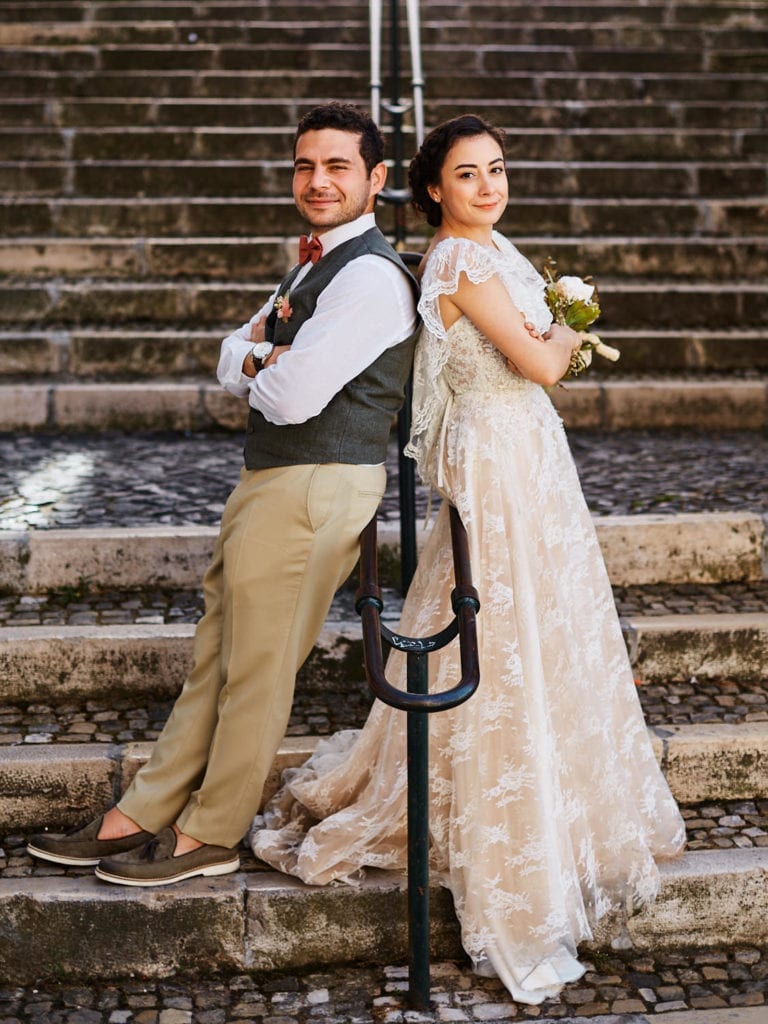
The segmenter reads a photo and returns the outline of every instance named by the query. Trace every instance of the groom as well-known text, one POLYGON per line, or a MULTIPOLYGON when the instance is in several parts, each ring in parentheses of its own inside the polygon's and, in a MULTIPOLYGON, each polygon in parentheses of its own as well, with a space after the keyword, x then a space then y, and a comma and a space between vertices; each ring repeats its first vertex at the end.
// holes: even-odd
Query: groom
POLYGON ((229 392, 247 398, 250 406, 241 479, 227 501, 211 566, 204 579, 205 613, 195 633, 193 668, 149 759, 118 804, 90 824, 66 836, 38 835, 26 847, 32 855, 64 865, 96 865, 96 876, 111 882, 142 886, 167 884, 195 876, 225 874, 239 868, 238 844, 258 809, 265 780, 287 726, 297 670, 309 654, 334 595, 356 563, 360 533, 375 512, 385 489, 384 459, 392 420, 401 405, 415 340, 417 285, 375 224, 373 205, 386 179, 381 133, 370 118, 353 105, 333 103, 312 109, 299 123, 294 142, 293 198, 312 235, 300 245, 300 260, 259 313, 223 342, 217 377, 229 392))

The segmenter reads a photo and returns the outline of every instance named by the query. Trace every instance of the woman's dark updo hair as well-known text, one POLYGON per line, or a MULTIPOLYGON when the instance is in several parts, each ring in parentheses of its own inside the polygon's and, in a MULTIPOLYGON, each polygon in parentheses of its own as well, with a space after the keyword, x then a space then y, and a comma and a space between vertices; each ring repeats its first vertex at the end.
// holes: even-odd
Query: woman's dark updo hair
POLYGON ((442 223, 442 207, 429 196, 428 188, 439 184, 440 176, 447 154, 456 141, 462 138, 489 135, 497 142, 503 153, 505 138, 503 131, 491 125, 479 116, 466 114, 448 120, 435 127, 425 138, 419 150, 411 161, 409 168, 409 183, 414 208, 425 215, 429 225, 437 227, 442 223))

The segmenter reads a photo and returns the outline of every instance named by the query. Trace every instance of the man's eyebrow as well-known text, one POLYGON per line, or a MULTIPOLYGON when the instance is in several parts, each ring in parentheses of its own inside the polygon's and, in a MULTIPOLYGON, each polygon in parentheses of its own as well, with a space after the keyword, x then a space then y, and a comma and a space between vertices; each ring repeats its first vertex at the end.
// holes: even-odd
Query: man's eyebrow
MULTIPOLYGON (((326 160, 320 161, 319 162, 326 165, 331 164, 342 164, 351 165, 352 161, 348 158, 338 156, 340 157, 331 157, 326 160)), ((310 160, 309 158, 297 158, 294 162, 294 166, 297 167, 301 165, 309 166, 313 166, 317 161, 310 160)))

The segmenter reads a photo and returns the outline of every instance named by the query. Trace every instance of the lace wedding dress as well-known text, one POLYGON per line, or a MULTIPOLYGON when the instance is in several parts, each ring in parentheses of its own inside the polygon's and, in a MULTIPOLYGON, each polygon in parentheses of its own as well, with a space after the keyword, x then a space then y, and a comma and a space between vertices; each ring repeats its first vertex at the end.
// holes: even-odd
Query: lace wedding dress
MULTIPOLYGON (((457 506, 468 533, 473 578, 481 599, 478 627, 481 680, 476 696, 454 710, 430 715, 431 868, 452 892, 466 950, 481 973, 496 973, 517 1001, 538 1003, 584 973, 575 951, 596 920, 609 913, 627 912, 654 898, 660 881, 655 859, 676 855, 684 841, 684 825, 651 749, 592 520, 585 504, 561 422, 545 390, 511 371, 499 351, 464 317, 445 332, 439 316, 438 295, 454 292, 460 272, 479 283, 498 273, 518 308, 543 332, 550 324, 542 279, 527 260, 503 237, 494 233, 492 248, 462 239, 444 239, 432 252, 422 283, 423 332, 417 349, 414 385, 414 430, 409 450, 418 459, 421 476, 457 506)), ((406 865, 406 799, 405 714, 376 702, 363 730, 342 732, 322 742, 305 766, 285 772, 282 788, 255 823, 250 838, 256 856, 312 884, 354 880, 364 866, 403 870, 406 865)), ((432 635, 450 620, 453 573, 447 505, 438 514, 407 597, 399 630, 406 635, 432 635)), ((430 689, 446 689, 459 678, 456 641, 430 659, 430 689)), ((386 676, 404 690, 405 656, 393 651, 386 676)))

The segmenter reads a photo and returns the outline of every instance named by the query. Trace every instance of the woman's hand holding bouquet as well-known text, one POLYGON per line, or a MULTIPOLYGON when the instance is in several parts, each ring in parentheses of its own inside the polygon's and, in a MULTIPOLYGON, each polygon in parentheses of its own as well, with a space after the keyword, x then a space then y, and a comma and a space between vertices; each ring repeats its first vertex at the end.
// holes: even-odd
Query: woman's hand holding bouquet
POLYGON ((566 378, 575 376, 582 372, 591 364, 593 351, 612 361, 619 360, 620 351, 603 343, 599 336, 586 330, 597 320, 601 312, 596 287, 589 277, 584 279, 574 276, 558 276, 555 261, 549 258, 545 261, 543 272, 546 283, 546 301, 556 323, 566 325, 579 333, 582 339, 580 347, 573 354, 566 378))

